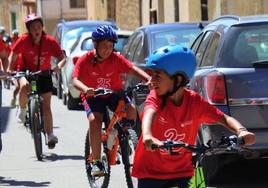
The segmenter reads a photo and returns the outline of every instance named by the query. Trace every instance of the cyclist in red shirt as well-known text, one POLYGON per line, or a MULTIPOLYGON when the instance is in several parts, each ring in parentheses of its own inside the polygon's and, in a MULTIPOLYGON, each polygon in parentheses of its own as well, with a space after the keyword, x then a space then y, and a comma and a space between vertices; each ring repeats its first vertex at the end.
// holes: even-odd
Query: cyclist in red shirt
MULTIPOLYGON (((12 51, 10 57, 10 63, 9 70, 12 71, 14 70, 14 65, 20 53, 22 60, 18 66, 20 71, 25 70, 36 71, 41 70, 42 74, 38 78, 37 84, 38 92, 42 95, 43 99, 43 106, 44 118, 45 130, 47 134, 48 138, 48 146, 51 150, 59 140, 53 133, 53 122, 51 108, 51 99, 53 88, 52 80, 51 75, 51 65, 50 61, 52 56, 58 58, 59 62, 57 66, 52 70, 57 73, 65 64, 65 57, 59 45, 53 37, 45 33, 43 29, 43 21, 41 17, 33 13, 26 16, 25 20, 25 24, 28 32, 20 37, 12 47, 12 51)), ((30 89, 29 83, 26 78, 22 78, 18 81, 20 82, 19 101, 19 109, 17 115, 18 121, 24 123, 25 121, 26 110, 27 100, 27 93, 30 89)))
POLYGON ((3 79, 8 75, 5 72, 7 68, 8 64, 8 55, 9 53, 4 42, 1 39, 0 42, 0 64, 1 62, 0 71, 0 153, 2 149, 1 128, 1 118, 2 102, 2 83, 1 79, 3 79))
MULTIPOLYGON (((13 96, 11 100, 11 107, 15 107, 16 105, 17 100, 17 96, 19 92, 20 86, 19 81, 16 79, 14 79, 12 80, 15 87, 15 89, 13 91, 13 96)), ((12 35, 11 38, 12 44, 11 43, 12 47, 19 38, 19 33, 17 29, 15 29, 12 31, 12 35)), ((19 64, 21 64, 24 62, 19 63, 19 61, 22 61, 22 57, 21 54, 19 54, 17 59, 15 63, 14 64, 14 70, 19 70, 19 64)))
POLYGON ((199 126, 202 123, 218 123, 222 125, 239 136, 244 138, 246 146, 255 143, 255 135, 247 130, 235 119, 225 114, 215 107, 211 105, 195 92, 184 88, 194 74, 195 70, 196 60, 194 55, 190 49, 176 45, 161 47, 149 57, 146 67, 152 71, 152 78, 151 83, 153 88, 147 98, 145 103, 142 121, 142 135, 139 140, 136 151, 133 164, 132 175, 138 178, 138 188, 146 188, 151 187, 158 188, 175 187, 186 188, 191 178, 194 174, 192 162, 192 152, 185 152, 180 155, 170 156, 167 151, 160 150, 152 151, 151 146, 153 143, 157 145, 163 145, 160 141, 169 139, 176 141, 182 141, 189 144, 195 144, 199 126))
MULTIPOLYGON (((117 91, 123 89, 123 84, 121 78, 121 74, 128 73, 136 76, 146 81, 149 81, 149 75, 142 70, 133 65, 121 55, 114 51, 114 45, 117 41, 117 33, 109 26, 104 25, 99 27, 92 33, 92 37, 95 49, 90 51, 78 59, 74 69, 72 77, 74 86, 80 90, 84 94, 88 96, 94 96, 94 89, 99 88, 105 88, 117 91)), ((104 109, 107 105, 111 110, 115 110, 118 102, 118 97, 114 94, 107 97, 92 97, 87 100, 83 97, 82 98, 84 106, 86 111, 90 129, 89 134, 93 157, 93 167, 91 172, 93 176, 102 175, 103 173, 103 167, 100 160, 101 142, 101 128, 104 109), (86 108, 88 103, 91 108, 86 108)), ((134 105, 130 103, 129 99, 125 99, 129 102, 126 108, 127 116, 130 124, 134 125, 134 121, 136 118, 136 111, 134 105)))
POLYGON ((12 34, 11 39, 13 45, 19 38, 19 31, 16 29, 15 28, 12 32, 12 34))

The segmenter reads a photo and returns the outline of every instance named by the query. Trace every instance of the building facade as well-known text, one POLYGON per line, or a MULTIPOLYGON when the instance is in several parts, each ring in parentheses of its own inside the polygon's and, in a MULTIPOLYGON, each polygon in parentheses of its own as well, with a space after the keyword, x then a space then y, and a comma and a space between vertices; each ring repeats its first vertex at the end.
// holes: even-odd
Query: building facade
POLYGON ((5 27, 6 31, 6 32, 10 34, 14 29, 18 29, 20 33, 22 33, 26 31, 26 29, 24 25, 24 19, 23 19, 28 13, 37 11, 36 10, 36 1, 34 0, 0 0, 0 13, 1 11, 0 18, 0 25, 5 27))
POLYGON ((125 0, 0 0, 0 9, 1 13, 0 18, 0 24, 6 27, 8 32, 10 32, 16 28, 21 31, 25 31, 24 23, 22 18, 29 13, 36 12, 44 17, 45 28, 48 33, 52 33, 55 26, 61 19, 68 20, 86 19, 91 20, 108 20, 115 21, 121 29, 134 30, 140 26, 155 23, 184 22, 190 22, 203 20, 212 20, 222 15, 230 14, 243 15, 264 14, 268 13, 268 0, 237 0, 233 1, 229 0, 131 0, 133 1, 125 0))

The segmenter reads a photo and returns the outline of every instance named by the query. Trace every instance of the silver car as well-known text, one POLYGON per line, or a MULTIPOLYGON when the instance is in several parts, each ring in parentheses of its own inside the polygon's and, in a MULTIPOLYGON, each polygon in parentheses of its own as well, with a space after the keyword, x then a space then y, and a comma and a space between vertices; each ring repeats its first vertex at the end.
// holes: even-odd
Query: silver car
MULTIPOLYGON (((81 109, 80 98, 80 92, 73 86, 72 79, 72 74, 76 60, 83 55, 93 48, 93 45, 91 37, 92 32, 85 32, 81 34, 81 36, 75 42, 70 51, 70 53, 67 57, 67 61, 66 64, 62 70, 63 95, 63 103, 66 104, 68 109, 73 110, 81 109)), ((132 34, 132 31, 118 30, 117 32, 116 30, 118 37, 118 41, 115 46, 115 50, 119 52, 120 53, 124 45, 127 41, 128 37, 132 34)))

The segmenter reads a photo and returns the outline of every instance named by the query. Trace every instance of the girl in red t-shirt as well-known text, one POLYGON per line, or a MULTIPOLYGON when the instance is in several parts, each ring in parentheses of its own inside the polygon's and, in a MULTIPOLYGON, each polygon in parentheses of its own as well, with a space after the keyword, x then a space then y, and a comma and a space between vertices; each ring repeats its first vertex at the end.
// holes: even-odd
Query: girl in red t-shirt
MULTIPOLYGON (((37 71, 41 70, 43 72, 38 77, 37 83, 37 87, 38 93, 42 96, 43 100, 43 107, 45 130, 47 134, 48 142, 48 148, 53 149, 58 141, 58 138, 54 135, 53 130, 53 121, 51 107, 51 100, 53 88, 52 79, 50 72, 51 68, 51 58, 52 56, 58 59, 59 61, 58 65, 52 70, 55 72, 59 72, 61 68, 65 65, 65 57, 62 51, 60 46, 53 37, 45 33, 43 29, 43 22, 42 18, 34 13, 33 13, 26 16, 25 21, 25 25, 29 33, 24 34, 16 41, 12 47, 12 51, 10 56, 11 62, 10 60, 9 71, 13 71, 15 68, 19 71, 23 71, 27 70, 32 71, 37 71), (17 68, 14 66, 17 60, 18 62, 17 68), (21 56, 21 61, 17 59, 21 56)), ((19 80, 20 84, 19 99, 19 107, 17 115, 17 120, 22 123, 26 122, 25 121, 27 100, 28 100, 27 93, 30 89, 29 81, 24 77, 19 80)))
POLYGON ((182 141, 189 144, 194 144, 197 136, 198 128, 201 123, 206 123, 208 124, 217 122, 235 133, 240 137, 244 137, 246 146, 255 143, 255 135, 244 128, 238 121, 231 117, 226 115, 215 107, 211 105, 196 93, 185 88, 186 85, 193 75, 195 71, 196 60, 194 55, 190 49, 176 45, 160 48, 149 57, 146 67, 152 71, 152 78, 151 83, 153 88, 147 98, 145 104, 142 121, 142 135, 140 139, 136 150, 132 172, 133 176, 138 178, 138 188, 146 188, 150 187, 159 188, 173 187, 186 188, 191 178, 194 174, 192 162, 192 153, 181 149, 182 154, 171 156, 165 151, 160 150, 152 151, 151 144, 162 145, 160 141, 169 139, 175 141, 182 141))

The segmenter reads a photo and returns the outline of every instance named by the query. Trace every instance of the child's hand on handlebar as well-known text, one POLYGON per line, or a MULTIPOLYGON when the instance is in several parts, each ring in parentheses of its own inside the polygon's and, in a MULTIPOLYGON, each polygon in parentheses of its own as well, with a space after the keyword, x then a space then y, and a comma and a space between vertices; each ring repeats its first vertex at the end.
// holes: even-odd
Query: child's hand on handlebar
POLYGON ((255 143, 256 141, 256 139, 255 134, 252 133, 246 130, 243 130, 242 132, 241 130, 237 136, 239 137, 243 137, 243 139, 245 143, 244 145, 246 146, 247 145, 251 145, 255 143))
POLYGON ((86 88, 84 92, 87 97, 91 97, 94 96, 95 92, 96 91, 92 88, 88 88, 90 87, 86 88))
POLYGON ((163 145, 163 143, 159 140, 155 138, 152 136, 143 135, 143 145, 146 151, 147 150, 151 151, 153 150, 152 147, 153 144, 159 146, 163 145))

